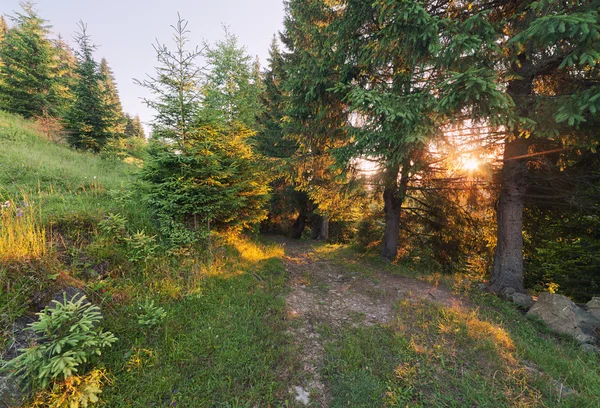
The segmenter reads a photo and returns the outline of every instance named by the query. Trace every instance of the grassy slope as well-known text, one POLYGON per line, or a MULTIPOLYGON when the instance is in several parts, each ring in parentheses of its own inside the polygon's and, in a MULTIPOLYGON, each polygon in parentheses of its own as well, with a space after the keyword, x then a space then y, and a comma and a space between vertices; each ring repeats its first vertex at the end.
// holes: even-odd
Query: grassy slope
POLYGON ((88 295, 103 306, 106 327, 117 335, 120 341, 99 359, 98 364, 107 368, 111 385, 105 386, 101 405, 109 407, 137 407, 160 406, 177 402, 181 406, 242 406, 280 402, 287 398, 293 363, 289 339, 284 334, 284 305, 283 294, 285 279, 280 249, 273 245, 263 245, 237 240, 220 242, 210 267, 206 267, 206 255, 192 248, 182 254, 169 254, 160 248, 151 262, 129 262, 126 244, 101 236, 96 224, 111 212, 125 216, 130 234, 143 228, 150 234, 156 233, 149 213, 133 190, 137 168, 114 159, 103 159, 97 155, 76 152, 65 146, 47 141, 31 124, 17 117, 0 112, 0 196, 11 197, 25 193, 42 208, 44 224, 60 237, 48 259, 0 266, 0 314, 8 317, 5 326, 28 309, 30 299, 50 290, 56 283, 50 276, 58 272, 70 276, 66 280, 83 284, 88 295), (142 328, 138 323, 139 305, 152 300, 167 311, 166 320, 155 329, 142 328), (108 275, 102 280, 87 277, 90 267, 103 262, 109 265, 108 275))

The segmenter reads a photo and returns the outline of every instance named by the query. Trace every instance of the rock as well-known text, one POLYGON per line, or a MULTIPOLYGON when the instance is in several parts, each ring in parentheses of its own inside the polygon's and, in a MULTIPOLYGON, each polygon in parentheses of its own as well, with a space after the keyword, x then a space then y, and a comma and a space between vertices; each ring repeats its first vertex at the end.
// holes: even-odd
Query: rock
POLYGON ((586 305, 586 307, 587 311, 595 317, 600 320, 600 297, 593 297, 586 305))
POLYGON ((581 345, 581 349, 586 352, 591 353, 600 353, 600 348, 597 347, 591 344, 585 343, 581 345))
MULTIPOLYGON (((0 360, 8 361, 19 355, 19 350, 31 346, 37 339, 34 331, 28 329, 28 325, 35 320, 27 316, 23 316, 15 321, 12 328, 12 338, 9 346, 5 351, 0 360)), ((21 406, 24 398, 25 397, 20 388, 18 383, 4 372, 0 376, 0 408, 21 406)))
POLYGON ((0 376, 0 408, 6 408, 19 407, 23 404, 24 396, 14 379, 7 377, 0 376))
MULTIPOLYGON (((51 300, 47 305, 47 309, 54 309, 56 303, 54 302, 64 303, 66 298, 67 302, 74 299, 78 300, 81 297, 86 295, 84 291, 78 288, 74 287, 67 287, 54 294, 51 300)), ((84 304, 90 303, 87 299, 84 302, 84 304)))
POLYGON ((517 293, 515 289, 511 287, 507 287, 503 289, 502 289, 499 294, 500 297, 505 300, 512 301, 512 295, 516 293, 517 293))
POLYGON ((594 343, 597 341, 594 330, 600 326, 600 320, 577 306, 570 300, 562 295, 547 293, 542 293, 538 298, 537 302, 533 305, 527 314, 528 317, 538 318, 547 324, 549 328, 556 332, 569 335, 573 337, 581 343, 594 343))
POLYGON ((532 296, 526 294, 515 292, 517 293, 512 294, 511 299, 513 303, 514 303, 521 308, 528 310, 529 309, 534 305, 535 301, 534 301, 532 296))
POLYGON ((296 402, 300 403, 306 406, 308 406, 310 401, 309 396, 310 396, 310 392, 306 391, 303 387, 297 386, 295 388, 295 398, 296 402))

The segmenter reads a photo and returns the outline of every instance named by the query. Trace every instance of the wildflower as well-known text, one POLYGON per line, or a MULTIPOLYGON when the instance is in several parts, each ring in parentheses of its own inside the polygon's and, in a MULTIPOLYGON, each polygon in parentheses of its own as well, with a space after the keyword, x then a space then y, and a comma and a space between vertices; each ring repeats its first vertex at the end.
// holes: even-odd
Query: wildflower
POLYGON ((17 217, 22 217, 23 213, 20 209, 16 214, 17 217))
POLYGON ((5 201, 1 206, 1 208, 10 208, 11 206, 11 205, 10 201, 5 201))

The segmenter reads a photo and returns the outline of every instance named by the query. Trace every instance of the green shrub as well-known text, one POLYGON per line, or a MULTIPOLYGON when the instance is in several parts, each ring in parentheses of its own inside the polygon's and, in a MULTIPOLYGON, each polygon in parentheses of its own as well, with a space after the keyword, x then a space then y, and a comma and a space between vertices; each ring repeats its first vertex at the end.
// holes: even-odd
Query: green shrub
POLYGON ((109 239, 119 241, 123 240, 126 237, 127 233, 126 225, 127 221, 125 217, 120 214, 116 214, 110 213, 106 218, 99 222, 98 226, 103 236, 109 239))
POLYGON ((111 345, 118 340, 111 332, 105 332, 98 328, 98 324, 103 318, 98 307, 89 303, 84 296, 75 296, 68 302, 65 295, 63 302, 54 301, 55 305, 51 308, 47 307, 42 311, 38 313, 38 321, 31 324, 29 328, 37 334, 38 340, 36 344, 27 349, 23 349, 20 355, 8 363, 5 367, 11 370, 11 375, 22 381, 27 390, 34 390, 45 388, 52 382, 56 380, 65 380, 76 373, 80 373, 81 365, 89 365, 92 357, 101 354, 102 349, 111 345))
POLYGON ((147 262, 153 257, 155 252, 158 247, 156 243, 156 237, 147 235, 144 231, 139 231, 125 238, 128 249, 128 260, 133 263, 141 261, 147 262))
POLYGON ((137 316, 138 320, 138 324, 143 328, 153 328, 157 326, 166 318, 167 314, 165 310, 162 307, 154 305, 154 301, 148 301, 148 300, 139 306, 140 311, 137 316))

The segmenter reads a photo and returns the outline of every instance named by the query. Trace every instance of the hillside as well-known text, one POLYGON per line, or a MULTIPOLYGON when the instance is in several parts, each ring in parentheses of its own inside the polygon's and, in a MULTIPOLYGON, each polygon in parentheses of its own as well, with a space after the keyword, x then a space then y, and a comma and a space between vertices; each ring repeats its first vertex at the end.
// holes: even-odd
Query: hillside
MULTIPOLYGON (((28 122, 2 112, 0 124, 0 183, 5 200, 31 200, 32 220, 45 231, 44 256, 6 259, 0 265, 0 310, 3 348, 10 345, 17 329, 63 287, 77 287, 102 308, 105 319, 101 326, 115 334, 119 340, 95 359, 96 385, 102 385, 99 406, 113 407, 179 406, 184 407, 216 406, 237 407, 264 406, 333 406, 371 407, 386 406, 516 406, 593 407, 600 398, 599 357, 583 352, 572 339, 555 335, 541 325, 525 318, 515 306, 478 290, 464 277, 424 273, 415 265, 391 265, 351 246, 319 244, 268 236, 258 240, 214 234, 212 251, 206 252, 202 245, 173 249, 160 240, 150 212, 137 193, 143 189, 136 180, 137 167, 114 158, 76 152, 63 145, 49 141, 28 122)), ((57 383, 52 391, 40 394, 26 406, 49 406, 51 400, 72 392, 57 383)))

